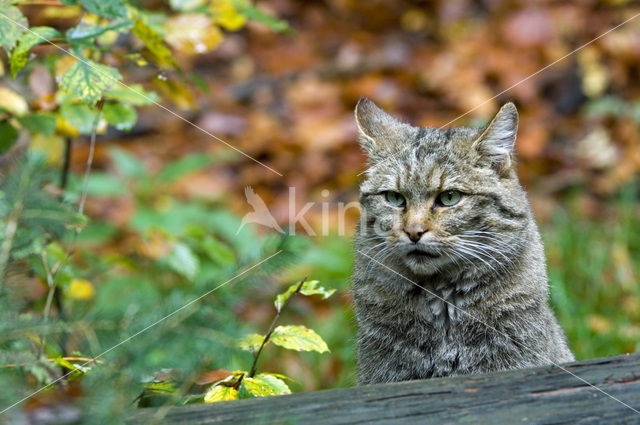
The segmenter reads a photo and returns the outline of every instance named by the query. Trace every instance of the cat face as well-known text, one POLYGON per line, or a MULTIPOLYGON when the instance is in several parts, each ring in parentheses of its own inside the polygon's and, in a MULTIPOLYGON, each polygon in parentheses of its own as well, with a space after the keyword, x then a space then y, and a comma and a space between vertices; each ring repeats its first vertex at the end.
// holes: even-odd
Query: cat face
POLYGON ((485 129, 457 128, 446 130, 413 127, 396 120, 367 99, 361 99, 356 108, 356 120, 359 129, 361 145, 369 157, 370 167, 361 188, 362 217, 358 238, 359 248, 378 261, 384 263, 388 260, 405 265, 417 274, 426 275, 442 272, 457 272, 468 270, 496 273, 512 264, 521 247, 520 241, 531 219, 528 203, 516 176, 513 151, 517 127, 517 112, 513 104, 506 104, 485 129))

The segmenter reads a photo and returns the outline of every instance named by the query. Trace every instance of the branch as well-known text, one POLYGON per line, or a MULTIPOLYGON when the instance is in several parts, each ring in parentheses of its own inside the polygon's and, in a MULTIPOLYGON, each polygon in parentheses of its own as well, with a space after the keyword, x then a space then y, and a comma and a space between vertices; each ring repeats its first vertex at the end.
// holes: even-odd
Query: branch
POLYGON ((308 277, 308 275, 302 279, 300 283, 296 289, 277 312, 258 350, 254 356, 254 360, 250 371, 248 375, 250 378, 254 376, 256 371, 258 359, 264 347, 269 340, 275 328, 276 323, 278 320, 282 312, 286 308, 290 301, 301 289, 303 285, 308 277))

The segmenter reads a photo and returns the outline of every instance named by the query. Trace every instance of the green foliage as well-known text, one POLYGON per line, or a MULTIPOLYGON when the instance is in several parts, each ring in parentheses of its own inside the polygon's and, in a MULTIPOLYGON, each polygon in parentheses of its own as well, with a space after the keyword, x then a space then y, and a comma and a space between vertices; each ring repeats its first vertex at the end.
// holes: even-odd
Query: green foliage
POLYGON ((137 115, 136 111, 132 106, 122 103, 106 103, 104 106, 102 111, 107 122, 112 125, 117 129, 123 131, 128 131, 132 129, 137 120, 137 115))
MULTIPOLYGON (((79 0, 87 10, 93 13, 110 18, 127 17, 127 9, 124 3, 120 0, 79 0)), ((78 2, 75 0, 71 1, 67 0, 68 4, 74 4, 78 2)))
POLYGON ((253 353, 254 361, 250 372, 241 370, 231 373, 226 377, 214 383, 202 399, 206 403, 217 402, 242 398, 271 396, 291 393, 290 389, 284 380, 291 379, 281 374, 267 373, 255 374, 259 358, 265 345, 270 342, 287 349, 298 351, 315 351, 321 353, 330 351, 322 338, 313 330, 301 325, 291 325, 274 327, 284 309, 288 304, 291 296, 296 294, 309 295, 321 294, 325 300, 335 291, 318 286, 318 281, 306 282, 306 277, 302 282, 292 285, 285 293, 278 295, 275 302, 276 308, 276 314, 266 335, 254 334, 249 334, 238 341, 238 346, 253 353))
POLYGON ((28 55, 30 50, 37 45, 48 40, 62 37, 61 33, 55 29, 50 27, 32 27, 29 31, 25 33, 18 39, 17 44, 11 51, 9 63, 10 63, 11 76, 14 78, 18 73, 26 64, 28 60, 28 55))
POLYGON ((15 46, 18 40, 28 27, 27 19, 25 18, 17 7, 11 5, 7 2, 0 2, 0 15, 6 18, 4 19, 0 19, 0 45, 8 52, 15 46))
POLYGON ((56 127, 56 118, 55 114, 43 112, 44 113, 34 113, 22 116, 17 118, 18 122, 24 127, 32 133, 40 133, 47 136, 50 136, 54 134, 56 127))
MULTIPOLYGON (((219 0, 211 1, 208 7, 201 1, 174 1, 170 3, 175 12, 168 14, 159 4, 156 10, 144 8, 122 0, 63 0, 64 4, 78 6, 79 23, 63 34, 51 26, 29 27, 29 22, 17 6, 26 2, 19 0, 13 2, 0 2, 0 44, 7 53, 11 77, 15 78, 34 69, 29 63, 43 63, 52 71, 64 71, 63 75, 56 75, 59 82, 53 107, 47 107, 47 111, 63 118, 52 131, 51 118, 26 120, 20 124, 30 133, 48 137, 55 144, 60 136, 75 136, 89 133, 96 102, 105 100, 103 112, 106 123, 121 131, 131 131, 138 118, 136 108, 161 101, 158 95, 139 84, 121 85, 123 78, 120 70, 132 62, 136 66, 153 65, 170 73, 156 79, 155 84, 164 94, 181 108, 195 108, 191 84, 198 78, 184 79, 175 60, 175 51, 180 50, 187 54, 200 54, 215 48, 224 36, 219 27, 232 31, 239 29, 252 19, 278 31, 288 29, 286 23, 267 15, 245 1, 219 0), (138 37, 144 48, 124 55, 111 49, 120 35, 126 38, 138 37), (62 49, 54 55, 44 56, 33 48, 40 44, 48 44, 49 39, 62 49), (207 22, 208 29, 194 32, 185 38, 180 25, 190 30, 194 22, 207 22), (74 57, 77 61, 69 65, 69 57, 74 57), (112 53, 110 62, 105 60, 112 53)), ((34 115, 44 111, 31 110, 20 94, 3 91, 0 96, 10 100, 0 100, 0 106, 11 114, 0 121, 0 151, 9 150, 17 139, 15 124, 10 120, 27 114, 34 115)), ((45 149, 52 161, 61 155, 55 149, 45 149)))
POLYGON ((17 141, 19 134, 17 129, 7 121, 0 121, 0 154, 6 151, 17 141))
POLYGON ((102 97, 103 93, 123 78, 117 69, 97 63, 85 58, 81 58, 72 65, 62 77, 60 85, 63 90, 74 93, 85 103, 92 106, 102 97))
MULTIPOLYGON (((17 272, 26 268, 46 287, 47 283, 64 297, 64 312, 46 304, 47 295, 32 307, 25 303, 27 294, 20 291, 0 291, 0 360, 19 366, 0 371, 0 402, 7 405, 16 401, 16 395, 26 395, 61 376, 67 370, 72 372, 69 377, 82 385, 85 403, 101 412, 98 417, 123 412, 138 395, 140 405, 202 402, 213 384, 200 394, 185 393, 189 376, 148 380, 148 376, 167 369, 189 374, 229 364, 232 370, 249 363, 250 357, 236 345, 247 326, 235 316, 234 307, 255 292, 254 287, 280 273, 284 264, 276 262, 268 268, 254 270, 178 313, 178 309, 280 249, 284 249, 282 256, 297 256, 304 245, 286 242, 279 236, 254 234, 248 227, 235 236, 241 220, 215 204, 204 204, 198 201, 176 202, 152 189, 160 174, 168 183, 188 172, 173 163, 151 174, 138 159, 117 148, 110 152, 118 174, 91 173, 88 192, 97 197, 118 195, 132 199, 138 212, 118 227, 86 220, 73 212, 72 203, 78 200, 82 180, 72 175, 64 203, 45 190, 57 176, 47 171, 44 156, 31 152, 6 175, 2 189, 0 247, 6 247, 1 263, 4 276, 12 276, 11 288, 23 281, 15 278, 17 272), (105 234, 109 239, 134 238, 138 247, 134 252, 125 247, 116 255, 103 256, 95 252, 94 247, 105 240, 105 234), (118 347, 94 363, 91 358, 113 347, 127 337, 136 334, 135 340, 118 347), (67 341, 72 335, 75 353, 66 353, 67 341), (40 317, 46 308, 50 311, 48 320, 40 317), (76 238, 75 230, 81 226, 86 226, 76 238), (17 385, 13 380, 16 375, 23 376, 17 385), (37 384, 29 386, 27 376, 37 384), (68 256, 71 247, 76 253, 68 256)), ((291 392, 282 375, 263 372, 251 377, 243 371, 243 381, 235 388, 216 388, 208 398, 222 398, 271 395, 291 392)), ((208 163, 215 163, 216 157, 206 157, 208 163)))
POLYGON ((335 289, 328 290, 318 285, 320 281, 315 280, 311 281, 305 281, 302 286, 298 291, 298 284, 291 285, 284 293, 278 295, 274 303, 277 311, 280 311, 283 306, 288 299, 292 295, 297 291, 302 294, 303 295, 321 295, 322 299, 326 299, 332 295, 335 291, 335 289))
POLYGON ((604 222, 583 217, 578 203, 570 203, 569 207, 557 210, 550 227, 545 234, 545 239, 549 266, 551 298, 559 320, 568 336, 571 347, 579 360, 640 350, 640 321, 637 313, 640 309, 640 288, 637 284, 640 273, 640 267, 635 259, 640 255, 640 219, 637 213, 638 192, 635 184, 627 187, 610 205, 614 207, 608 220, 604 222))

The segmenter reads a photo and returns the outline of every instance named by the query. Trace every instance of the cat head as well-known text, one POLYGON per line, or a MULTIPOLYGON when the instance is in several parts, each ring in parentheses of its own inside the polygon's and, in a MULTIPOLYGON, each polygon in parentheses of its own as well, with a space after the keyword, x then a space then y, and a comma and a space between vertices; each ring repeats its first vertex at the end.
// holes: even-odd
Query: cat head
POLYGON ((419 128, 400 122, 364 97, 356 107, 355 116, 362 148, 368 156, 370 166, 361 187, 362 218, 359 238, 372 248, 369 255, 398 260, 418 274, 426 274, 473 265, 485 271, 496 270, 510 261, 509 257, 515 254, 519 239, 531 220, 528 202, 517 178, 514 151, 518 121, 517 110, 511 102, 502 107, 488 125, 481 129, 461 127, 444 130, 436 128, 419 128))

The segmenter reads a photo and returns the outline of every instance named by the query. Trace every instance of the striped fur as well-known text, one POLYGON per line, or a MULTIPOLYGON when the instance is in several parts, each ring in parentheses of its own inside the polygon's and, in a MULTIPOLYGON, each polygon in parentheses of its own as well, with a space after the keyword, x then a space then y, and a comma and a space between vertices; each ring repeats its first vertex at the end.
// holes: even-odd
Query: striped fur
POLYGON ((370 168, 361 186, 362 215, 355 240, 356 256, 352 288, 358 324, 358 381, 363 384, 483 372, 573 361, 564 335, 548 305, 548 283, 542 243, 525 193, 518 180, 513 152, 517 127, 517 112, 513 104, 506 104, 485 129, 457 128, 446 130, 414 127, 396 120, 367 99, 361 99, 356 108, 356 118, 362 147, 368 155, 370 168), (463 196, 456 205, 445 207, 436 201, 439 193, 457 189, 463 196), (386 190, 400 193, 406 200, 405 207, 394 206, 384 198, 386 190), (425 231, 417 242, 411 241, 406 230, 411 225, 420 225, 425 231), (409 254, 416 248, 426 253, 420 256, 409 254))

